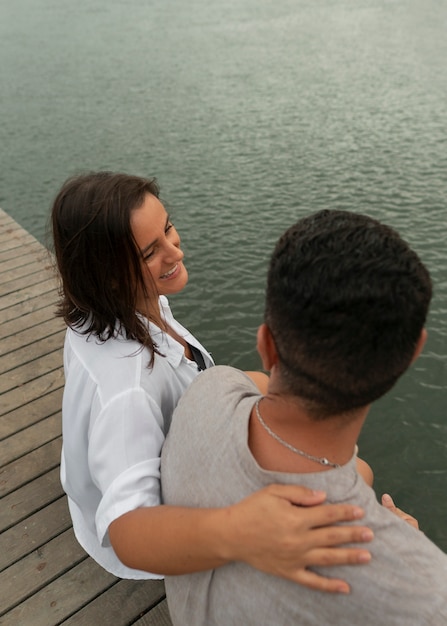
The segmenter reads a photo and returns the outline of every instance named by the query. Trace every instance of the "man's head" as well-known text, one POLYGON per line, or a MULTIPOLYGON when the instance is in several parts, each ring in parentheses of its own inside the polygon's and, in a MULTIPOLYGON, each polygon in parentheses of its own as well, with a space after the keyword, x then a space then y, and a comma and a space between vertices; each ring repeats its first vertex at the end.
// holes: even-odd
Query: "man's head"
POLYGON ((428 272, 418 257, 394 230, 366 216, 348 212, 325 210, 300 220, 283 234, 276 246, 270 262, 266 298, 265 322, 270 330, 276 350, 281 384, 285 392, 298 396, 307 402, 311 412, 322 417, 349 411, 369 404, 387 392, 411 363, 418 345, 427 315, 432 289, 428 272))

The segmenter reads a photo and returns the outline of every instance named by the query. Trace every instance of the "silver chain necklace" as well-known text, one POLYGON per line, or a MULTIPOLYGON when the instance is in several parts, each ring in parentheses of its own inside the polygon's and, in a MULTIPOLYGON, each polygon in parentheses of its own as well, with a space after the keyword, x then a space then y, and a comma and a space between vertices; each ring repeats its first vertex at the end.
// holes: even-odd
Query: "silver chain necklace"
POLYGON ((261 416, 259 409, 259 403, 262 398, 259 398, 255 404, 255 409, 257 417, 262 427, 266 430, 268 434, 272 437, 279 443, 293 452, 306 458, 310 460, 318 463, 324 466, 329 466, 334 468, 338 468, 341 466, 339 464, 331 462, 325 457, 319 457, 311 455, 293 446, 281 438, 274 432, 270 428, 265 422, 261 416))

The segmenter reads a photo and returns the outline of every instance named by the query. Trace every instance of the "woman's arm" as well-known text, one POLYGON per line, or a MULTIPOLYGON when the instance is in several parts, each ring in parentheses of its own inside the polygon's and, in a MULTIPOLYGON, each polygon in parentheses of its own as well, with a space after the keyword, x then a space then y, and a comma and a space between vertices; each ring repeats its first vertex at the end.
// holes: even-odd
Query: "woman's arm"
POLYGON ((350 588, 343 580, 322 577, 306 569, 310 566, 367 563, 371 557, 366 549, 335 547, 345 543, 370 541, 373 535, 368 528, 355 525, 333 526, 339 522, 357 520, 363 517, 363 510, 351 505, 329 505, 315 506, 325 501, 325 494, 297 486, 270 485, 236 504, 225 508, 205 509, 162 506, 140 508, 125 514, 109 525, 109 537, 117 555, 127 567, 169 575, 176 575, 214 568, 231 561, 243 561, 258 569, 296 582, 308 587, 325 591, 348 593, 350 588))

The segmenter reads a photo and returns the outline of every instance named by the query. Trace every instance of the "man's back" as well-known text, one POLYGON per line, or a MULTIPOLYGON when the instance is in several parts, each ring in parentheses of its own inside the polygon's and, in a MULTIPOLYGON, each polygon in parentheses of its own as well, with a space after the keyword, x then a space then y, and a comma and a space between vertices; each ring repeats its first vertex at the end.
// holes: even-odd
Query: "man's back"
POLYGON ((447 623, 447 557, 420 532, 415 530, 379 505, 373 492, 356 473, 355 458, 341 468, 307 474, 286 474, 261 470, 248 448, 248 423, 251 410, 260 393, 243 373, 228 367, 217 367, 201 374, 182 398, 175 414, 162 459, 162 480, 163 496, 167 504, 194 506, 223 506, 237 501, 259 488, 274 482, 297 483, 327 491, 331 502, 351 502, 363 507, 367 513, 364 522, 375 531, 375 538, 371 544, 372 562, 359 567, 320 568, 318 572, 347 580, 353 592, 347 596, 323 594, 257 571, 242 563, 233 563, 215 570, 181 577, 167 577, 166 582, 169 607, 174 625, 214 626, 251 626, 299 624, 303 626, 346 625, 376 626, 380 624, 388 626, 441 626, 447 623))

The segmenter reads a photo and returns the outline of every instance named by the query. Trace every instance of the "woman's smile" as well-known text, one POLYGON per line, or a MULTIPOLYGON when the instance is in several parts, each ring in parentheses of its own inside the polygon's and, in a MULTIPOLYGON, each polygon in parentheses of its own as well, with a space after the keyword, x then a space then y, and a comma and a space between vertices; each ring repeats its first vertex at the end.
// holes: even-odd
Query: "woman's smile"
MULTIPOLYGON (((155 288, 157 295, 168 295, 177 293, 183 289, 188 280, 188 274, 183 262, 184 254, 180 247, 180 238, 163 205, 155 196, 148 194, 141 206, 133 211, 131 217, 131 227, 145 267, 145 271, 149 274, 147 282, 148 292, 153 293, 155 288)), ((141 301, 139 309, 145 305, 141 301)))
POLYGON ((183 263, 181 262, 180 262, 175 264, 175 265, 172 269, 165 273, 160 276, 161 281, 162 280, 167 280, 171 279, 176 278, 176 277, 180 271, 180 263, 183 263))

